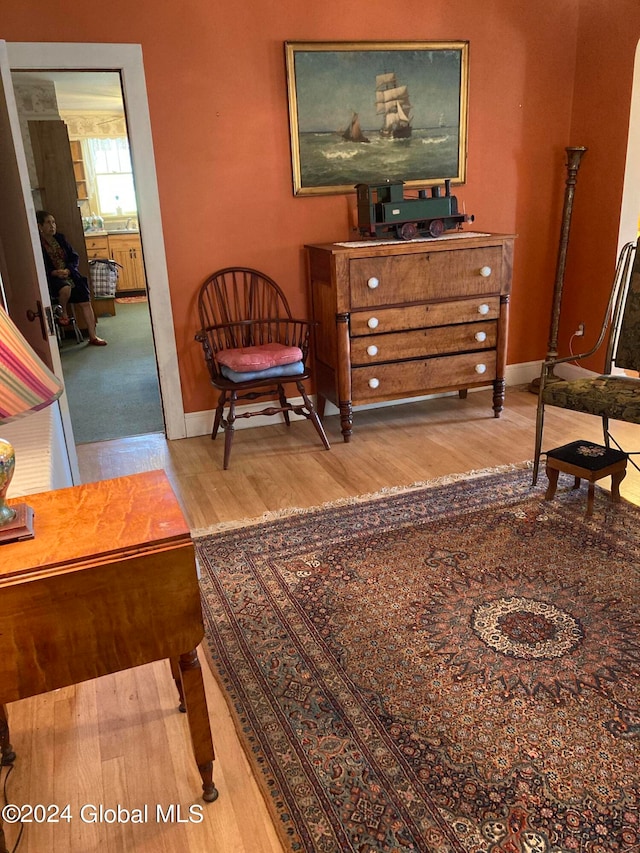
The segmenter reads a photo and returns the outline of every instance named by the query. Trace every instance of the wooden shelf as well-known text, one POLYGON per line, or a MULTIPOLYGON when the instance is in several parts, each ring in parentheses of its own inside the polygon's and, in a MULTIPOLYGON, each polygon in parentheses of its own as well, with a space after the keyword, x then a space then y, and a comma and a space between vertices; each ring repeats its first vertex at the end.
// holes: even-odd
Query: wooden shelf
POLYGON ((72 140, 70 143, 71 154, 74 174, 76 183, 76 193, 78 201, 89 201, 85 168, 80 140, 72 140))

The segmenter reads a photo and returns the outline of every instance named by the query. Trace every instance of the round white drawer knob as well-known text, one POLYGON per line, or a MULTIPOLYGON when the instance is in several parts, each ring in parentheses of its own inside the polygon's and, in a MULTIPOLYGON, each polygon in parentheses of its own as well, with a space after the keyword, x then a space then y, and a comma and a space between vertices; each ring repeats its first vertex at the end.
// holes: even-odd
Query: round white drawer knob
POLYGON ((368 382, 369 387, 373 389, 374 389, 378 388, 380 383, 379 379, 375 378, 371 378, 368 382))
POLYGON ((489 311, 490 309, 488 304, 484 303, 483 303, 478 306, 478 313, 482 315, 486 315, 489 311))
POLYGON ((475 366, 475 371, 479 374, 483 374, 487 371, 487 367, 484 363, 480 363, 475 366))
POLYGON ((371 329, 375 329, 378 327, 379 323, 378 319, 375 317, 371 317, 367 322, 368 327, 371 329))
POLYGON ((475 340, 479 342, 483 342, 486 340, 487 336, 486 332, 482 331, 480 331, 475 333, 475 340))
POLYGON ((378 354, 378 347, 374 345, 371 345, 367 347, 367 354, 370 356, 374 356, 378 354))
POLYGON ((367 284, 370 289, 374 289, 378 287, 379 286, 379 282, 378 278, 374 277, 372 277, 368 279, 367 284))
POLYGON ((480 270, 480 275, 483 277, 489 277, 492 273, 492 268, 489 266, 482 266, 480 270))

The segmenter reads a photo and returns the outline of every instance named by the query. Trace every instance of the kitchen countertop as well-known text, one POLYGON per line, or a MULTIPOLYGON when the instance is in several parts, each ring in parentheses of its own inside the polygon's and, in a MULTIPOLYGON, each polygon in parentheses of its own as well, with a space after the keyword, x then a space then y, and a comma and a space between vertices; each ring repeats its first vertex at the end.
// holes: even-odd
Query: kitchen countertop
POLYGON ((85 237, 100 236, 111 236, 121 234, 125 235, 138 234, 140 233, 138 229, 95 229, 84 232, 85 237))

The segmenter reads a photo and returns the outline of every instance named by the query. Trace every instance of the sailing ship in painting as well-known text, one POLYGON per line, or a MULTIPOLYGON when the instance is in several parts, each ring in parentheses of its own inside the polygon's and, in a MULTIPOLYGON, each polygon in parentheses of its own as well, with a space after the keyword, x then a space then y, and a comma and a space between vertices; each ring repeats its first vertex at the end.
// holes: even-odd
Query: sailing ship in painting
POLYGON ((404 85, 398 85, 395 72, 391 72, 376 75, 376 114, 384 116, 380 136, 384 139, 410 139, 412 132, 411 117, 411 105, 409 99, 408 87, 404 85))
POLYGON ((358 113, 354 111, 349 125, 342 134, 343 140, 351 142, 368 143, 371 141, 364 135, 361 127, 358 113))

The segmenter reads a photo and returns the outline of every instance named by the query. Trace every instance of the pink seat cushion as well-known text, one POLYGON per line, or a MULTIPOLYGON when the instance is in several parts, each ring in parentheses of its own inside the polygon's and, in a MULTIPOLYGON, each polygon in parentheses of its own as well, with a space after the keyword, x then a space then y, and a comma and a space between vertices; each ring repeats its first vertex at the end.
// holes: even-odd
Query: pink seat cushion
POLYGON ((289 346, 274 342, 255 346, 223 350, 216 355, 216 361, 237 373, 253 372, 267 369, 272 367, 290 364, 302 360, 302 352, 299 347, 289 346))

